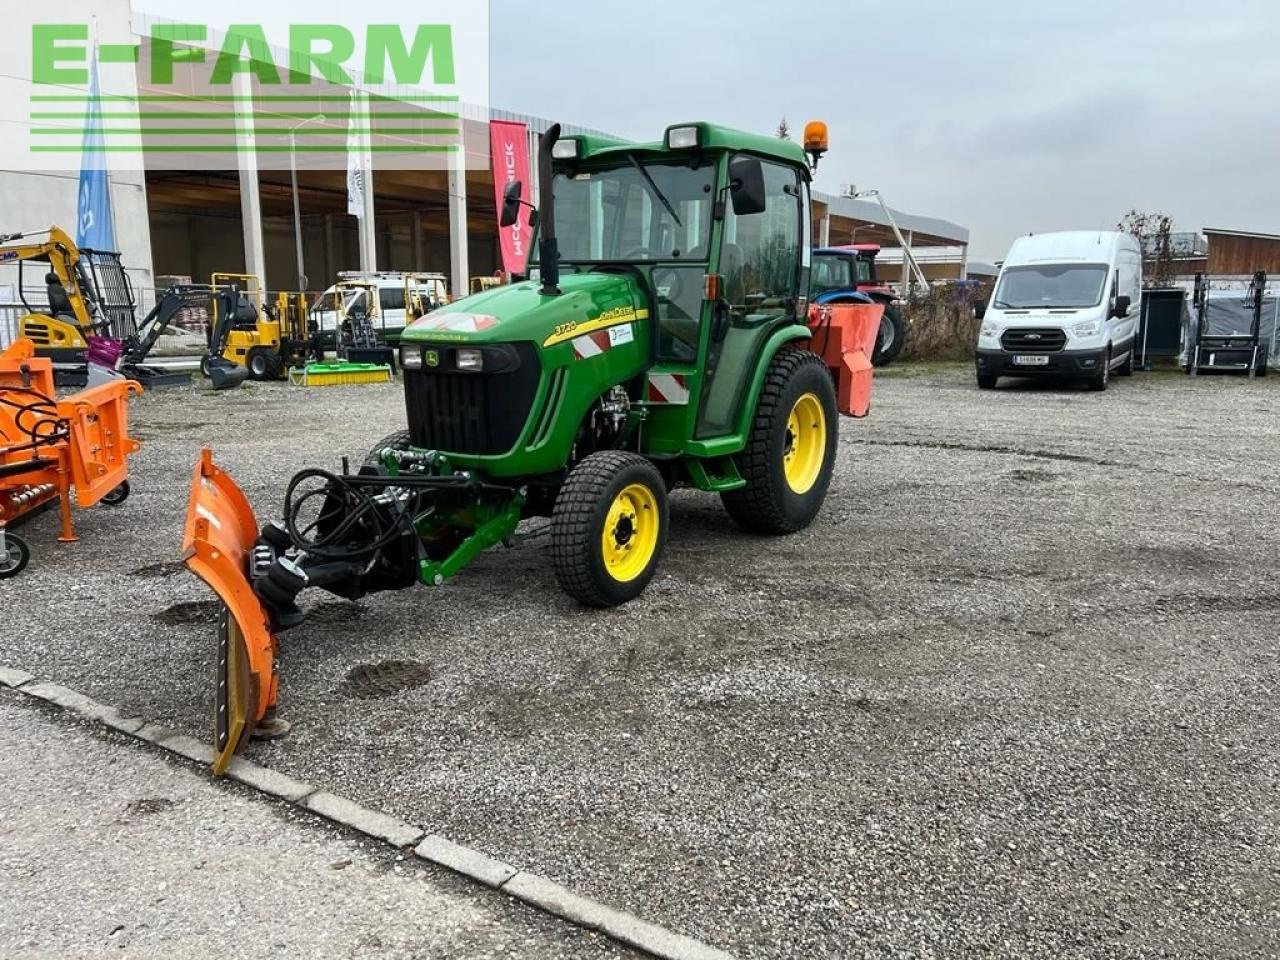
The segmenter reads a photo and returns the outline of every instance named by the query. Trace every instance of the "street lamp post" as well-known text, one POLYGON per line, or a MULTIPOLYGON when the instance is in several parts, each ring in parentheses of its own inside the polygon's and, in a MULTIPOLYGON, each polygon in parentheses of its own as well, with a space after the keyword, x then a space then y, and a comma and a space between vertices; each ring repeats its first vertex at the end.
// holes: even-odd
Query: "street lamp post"
POLYGON ((314 122, 322 122, 326 119, 324 114, 317 114, 294 125, 289 132, 289 145, 296 255, 297 278, 299 291, 304 292, 308 290, 309 283, 304 267, 303 239, 302 234, 296 156, 296 131, 307 124, 314 122))

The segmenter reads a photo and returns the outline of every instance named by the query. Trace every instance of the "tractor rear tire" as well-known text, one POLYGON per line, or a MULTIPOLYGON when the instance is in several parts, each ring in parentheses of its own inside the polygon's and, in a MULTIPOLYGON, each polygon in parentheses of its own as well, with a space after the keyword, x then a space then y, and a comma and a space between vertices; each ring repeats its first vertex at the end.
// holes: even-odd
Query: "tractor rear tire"
POLYGON ((726 510, 737 524, 748 532, 773 535, 793 533, 808 526, 821 508, 830 483, 838 441, 837 400, 831 377, 820 357, 798 347, 782 347, 770 365, 744 451, 735 458, 747 486, 721 495, 726 510))
POLYGON ((876 367, 887 366, 900 354, 905 344, 907 332, 906 326, 897 307, 886 303, 871 362, 876 367))
POLYGON ((30 560, 30 549, 24 540, 15 534, 7 533, 4 540, 5 548, 4 554, 0 556, 0 580, 15 577, 24 570, 30 560))
POLYGON ((604 451, 590 455, 574 467, 557 495, 551 521, 551 558, 557 581, 570 596, 587 606, 601 608, 617 606, 638 597, 651 581, 665 546, 669 523, 667 488, 660 472, 650 461, 637 454, 619 451, 604 451))

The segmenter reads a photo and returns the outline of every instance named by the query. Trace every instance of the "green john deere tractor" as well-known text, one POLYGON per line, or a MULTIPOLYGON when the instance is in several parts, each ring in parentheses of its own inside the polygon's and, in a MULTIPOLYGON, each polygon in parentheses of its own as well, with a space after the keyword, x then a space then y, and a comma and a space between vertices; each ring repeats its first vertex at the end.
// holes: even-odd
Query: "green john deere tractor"
POLYGON ((681 484, 719 494, 730 517, 748 531, 771 535, 795 532, 812 521, 827 493, 837 442, 837 390, 809 323, 810 167, 827 147, 821 124, 804 145, 693 122, 670 127, 657 143, 631 143, 595 136, 562 136, 554 125, 539 143, 540 209, 522 199, 523 185, 510 185, 501 218, 506 225, 525 218, 540 236, 527 278, 449 304, 409 324, 399 345, 409 428, 378 441, 357 471, 303 470, 289 485, 282 517, 260 528, 244 496, 205 450, 195 472, 184 545, 188 565, 212 586, 226 606, 219 637, 218 770, 250 732, 279 733, 274 665, 278 634, 305 618, 295 599, 308 586, 353 599, 378 591, 444 583, 482 551, 510 539, 523 518, 550 517, 550 560, 560 586, 584 605, 607 607, 637 598, 654 575, 669 534, 668 491, 681 484))

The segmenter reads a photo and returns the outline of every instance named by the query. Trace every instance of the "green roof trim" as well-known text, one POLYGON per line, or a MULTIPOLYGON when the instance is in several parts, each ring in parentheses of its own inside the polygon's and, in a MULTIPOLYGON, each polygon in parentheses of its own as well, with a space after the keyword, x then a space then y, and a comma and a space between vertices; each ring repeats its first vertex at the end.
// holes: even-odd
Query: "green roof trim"
MULTIPOLYGON (((800 145, 792 141, 772 136, 746 132, 701 121, 671 124, 667 127, 698 127, 699 141, 702 150, 746 151, 781 160, 807 169, 807 157, 800 145)), ((644 153, 676 156, 693 152, 693 148, 667 149, 664 130, 662 139, 654 142, 633 142, 592 134, 566 136, 561 139, 576 139, 581 143, 579 161, 606 159, 613 154, 644 153)))

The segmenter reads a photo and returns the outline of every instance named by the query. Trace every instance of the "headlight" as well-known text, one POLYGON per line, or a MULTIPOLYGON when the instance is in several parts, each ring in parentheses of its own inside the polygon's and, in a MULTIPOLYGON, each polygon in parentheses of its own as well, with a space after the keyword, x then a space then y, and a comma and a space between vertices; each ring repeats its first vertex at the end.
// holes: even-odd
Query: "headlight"
POLYGON ((483 370, 483 352, 478 349, 459 349, 456 353, 456 368, 461 371, 477 372, 483 370))
POLYGON ((980 336, 984 338, 993 338, 997 337, 999 331, 997 325, 993 324, 983 324, 980 331, 980 336))
POLYGON ((402 369, 421 369, 423 363, 421 350, 417 345, 411 346, 402 346, 400 350, 400 363, 402 369))
POLYGON ((1079 337, 1089 337, 1096 336, 1101 330, 1101 322, 1097 320, 1092 320, 1077 324, 1071 328, 1073 334, 1079 337))

